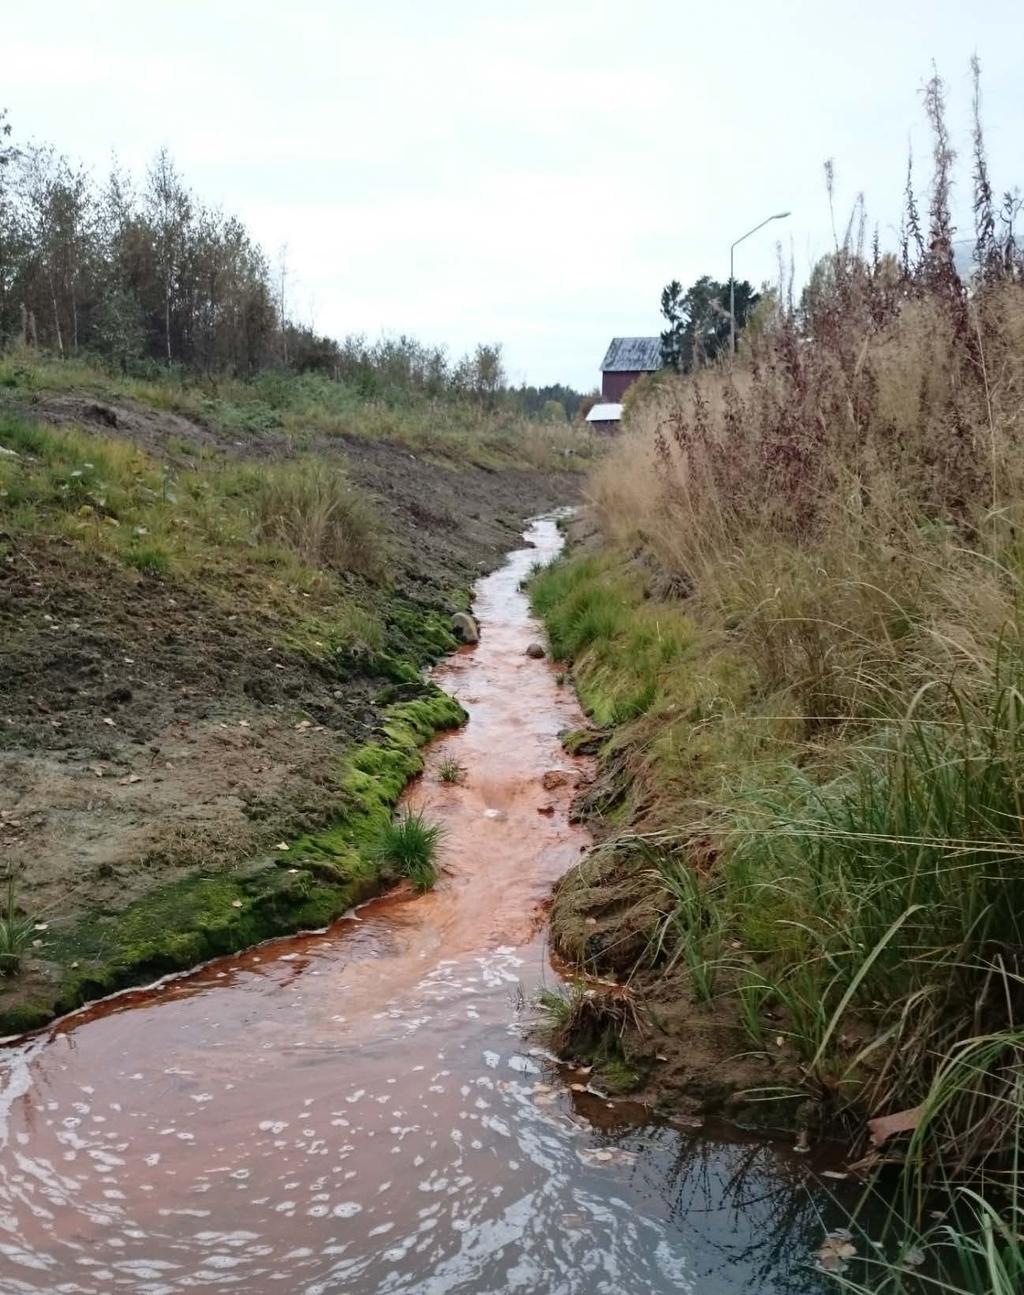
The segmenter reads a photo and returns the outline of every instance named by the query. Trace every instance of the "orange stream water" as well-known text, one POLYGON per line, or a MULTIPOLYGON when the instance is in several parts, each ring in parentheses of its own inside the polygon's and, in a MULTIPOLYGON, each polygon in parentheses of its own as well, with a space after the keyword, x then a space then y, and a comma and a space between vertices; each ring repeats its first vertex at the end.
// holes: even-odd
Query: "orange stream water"
POLYGON ((0 1053, 0 1295, 225 1292, 557 1293, 811 1291, 818 1286, 804 1264, 821 1227, 799 1164, 757 1144, 699 1140, 663 1126, 638 1127, 598 1095, 570 1090, 518 1021, 513 998, 553 979, 543 940, 543 907, 553 884, 588 844, 585 831, 569 822, 569 805, 584 764, 564 755, 557 734, 582 719, 570 689, 558 686, 551 665, 524 655, 539 632, 518 585, 532 563, 555 555, 561 542, 552 519, 540 519, 528 531, 530 543, 476 589, 483 641, 446 661, 434 675, 471 713, 467 727, 433 744, 425 773, 405 798, 446 824, 445 875, 435 891, 419 898, 402 892, 374 901, 322 933, 277 941, 145 991, 106 1001, 0 1053), (445 786, 433 772, 446 754, 468 770, 463 786, 445 786), (545 792, 540 780, 549 769, 565 771, 565 783, 545 792))

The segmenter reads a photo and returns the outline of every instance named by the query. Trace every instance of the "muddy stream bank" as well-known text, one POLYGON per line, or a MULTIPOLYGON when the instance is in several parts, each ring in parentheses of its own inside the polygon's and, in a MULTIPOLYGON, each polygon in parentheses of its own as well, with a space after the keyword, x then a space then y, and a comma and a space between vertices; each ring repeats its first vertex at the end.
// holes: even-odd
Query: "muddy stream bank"
POLYGON ((525 1031, 514 1001, 555 980, 544 941, 544 906, 553 883, 588 845, 583 829, 568 822, 574 784, 586 767, 561 751, 557 732, 582 720, 573 696, 524 648, 539 633, 518 585, 533 561, 554 556, 561 541, 552 519, 540 519, 526 533, 531 543, 476 587, 482 641, 443 662, 433 677, 467 707, 468 726, 437 741, 406 801, 446 824, 445 876, 429 895, 397 894, 372 902, 323 933, 285 939, 93 1007, 0 1052, 0 1295, 216 1292, 552 1293, 749 1292, 765 1295, 828 1289, 811 1265, 831 1209, 805 1160, 776 1147, 635 1123, 626 1107, 571 1089, 525 1031), (447 755, 468 770, 461 786, 443 785, 434 771, 447 755), (545 791, 542 776, 553 769, 566 773, 561 785, 545 791))

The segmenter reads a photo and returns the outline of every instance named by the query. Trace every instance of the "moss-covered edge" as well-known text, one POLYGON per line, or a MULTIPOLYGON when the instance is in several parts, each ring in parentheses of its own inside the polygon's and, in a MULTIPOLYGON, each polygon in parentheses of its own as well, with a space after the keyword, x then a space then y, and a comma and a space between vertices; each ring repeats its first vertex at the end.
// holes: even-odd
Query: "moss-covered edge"
POLYGON ((339 772, 339 813, 336 822, 325 831, 298 839, 277 855, 261 858, 231 872, 194 875, 159 888, 117 913, 96 913, 48 937, 45 954, 53 974, 53 986, 42 988, 34 999, 0 1012, 0 1037, 32 1031, 93 1000, 174 971, 185 970, 217 956, 232 954, 272 937, 324 927, 352 907, 381 892, 391 881, 372 858, 369 848, 409 780, 423 768, 422 746, 437 732, 463 724, 467 714, 455 699, 429 684, 418 698, 393 704, 385 711, 376 738, 343 756, 339 772))

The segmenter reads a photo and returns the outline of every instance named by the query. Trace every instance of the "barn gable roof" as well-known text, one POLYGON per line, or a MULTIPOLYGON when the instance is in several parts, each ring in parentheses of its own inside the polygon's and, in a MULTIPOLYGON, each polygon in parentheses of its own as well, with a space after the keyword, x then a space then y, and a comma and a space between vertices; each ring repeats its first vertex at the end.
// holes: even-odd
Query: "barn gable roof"
POLYGON ((662 368, 661 341, 659 337, 618 337, 612 339, 601 367, 603 372, 654 371, 662 368))

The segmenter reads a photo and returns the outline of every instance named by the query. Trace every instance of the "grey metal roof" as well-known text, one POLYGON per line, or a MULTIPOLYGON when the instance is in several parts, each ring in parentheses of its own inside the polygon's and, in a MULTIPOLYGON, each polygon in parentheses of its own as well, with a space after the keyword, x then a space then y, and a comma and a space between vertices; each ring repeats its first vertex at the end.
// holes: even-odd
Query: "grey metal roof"
POLYGON ((654 371, 662 368, 661 347, 660 337, 618 337, 612 339, 601 367, 602 372, 647 371, 654 371))
POLYGON ((586 416, 586 422, 609 421, 621 421, 622 403, 603 403, 594 405, 586 416))

